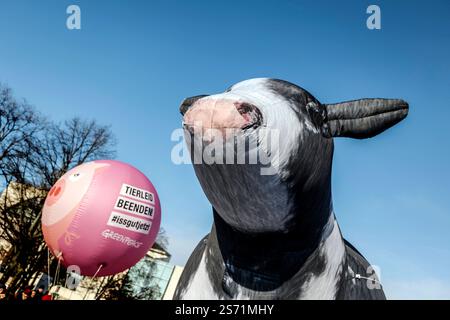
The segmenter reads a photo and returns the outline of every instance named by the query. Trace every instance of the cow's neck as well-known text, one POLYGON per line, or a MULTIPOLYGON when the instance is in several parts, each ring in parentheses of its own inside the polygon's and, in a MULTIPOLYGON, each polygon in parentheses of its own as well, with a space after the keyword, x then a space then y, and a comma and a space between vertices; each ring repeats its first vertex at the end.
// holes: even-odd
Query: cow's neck
MULTIPOLYGON (((220 259, 225 268, 225 275, 241 286, 258 291, 268 291, 277 289, 285 282, 303 272, 310 272, 318 274, 326 269, 329 271, 337 268, 343 258, 339 254, 344 246, 343 241, 332 211, 331 198, 327 197, 328 203, 320 202, 319 206, 309 206, 319 218, 313 218, 299 219, 299 224, 294 226, 288 233, 267 233, 255 234, 243 232, 230 227, 214 209, 214 224, 208 242, 210 253, 215 252, 210 259, 218 260, 220 259), (330 259, 325 258, 324 263, 336 265, 334 266, 316 265, 315 257, 333 254, 338 253, 330 259)), ((312 217, 313 212, 302 212, 302 217, 312 217)))

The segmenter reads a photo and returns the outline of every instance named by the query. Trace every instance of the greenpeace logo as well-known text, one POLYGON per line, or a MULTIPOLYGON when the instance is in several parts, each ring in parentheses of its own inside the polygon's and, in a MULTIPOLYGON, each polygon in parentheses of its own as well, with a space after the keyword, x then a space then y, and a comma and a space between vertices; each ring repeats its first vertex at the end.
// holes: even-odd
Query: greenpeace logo
POLYGON ((100 234, 106 239, 111 239, 122 243, 128 246, 136 248, 140 248, 141 247, 143 243, 130 238, 130 237, 120 234, 108 229, 106 229, 100 234))

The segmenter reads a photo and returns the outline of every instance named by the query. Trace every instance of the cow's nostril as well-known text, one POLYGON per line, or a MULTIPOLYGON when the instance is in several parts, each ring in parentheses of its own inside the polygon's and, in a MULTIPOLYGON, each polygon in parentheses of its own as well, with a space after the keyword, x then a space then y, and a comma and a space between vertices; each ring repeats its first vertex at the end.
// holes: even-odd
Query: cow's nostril
POLYGON ((54 185, 50 190, 48 195, 51 196, 52 196, 55 189, 54 185))
POLYGON ((259 109, 255 106, 251 104, 243 102, 239 102, 235 104, 237 109, 240 114, 245 120, 248 123, 241 129, 244 129, 252 127, 260 126, 262 122, 262 115, 259 109))
POLYGON ((238 111, 242 114, 250 113, 252 110, 256 109, 256 107, 247 103, 239 103, 237 106, 238 111))

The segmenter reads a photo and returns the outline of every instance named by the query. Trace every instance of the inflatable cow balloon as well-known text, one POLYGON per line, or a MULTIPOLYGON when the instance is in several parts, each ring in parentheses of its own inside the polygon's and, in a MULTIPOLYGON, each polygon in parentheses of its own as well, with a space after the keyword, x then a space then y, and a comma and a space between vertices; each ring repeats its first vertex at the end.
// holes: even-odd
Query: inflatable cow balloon
POLYGON ((42 227, 44 238, 51 252, 61 261, 64 266, 76 266, 82 275, 93 276, 103 276, 115 274, 129 268, 138 262, 148 251, 156 239, 160 224, 161 214, 159 199, 154 187, 147 177, 135 168, 125 163, 109 160, 103 160, 86 163, 73 168, 60 178, 50 190, 44 204, 42 218, 42 227))
POLYGON ((343 238, 333 211, 331 187, 331 174, 333 151, 333 137, 344 137, 360 139, 370 138, 393 126, 407 116, 409 104, 399 99, 364 99, 334 104, 323 104, 305 90, 286 81, 270 79, 254 79, 238 83, 221 94, 196 96, 185 100, 181 106, 186 141, 193 159, 195 172, 203 189, 213 208, 214 221, 211 232, 198 244, 187 263, 175 293, 176 299, 385 299, 380 282, 369 262, 350 244, 343 238))

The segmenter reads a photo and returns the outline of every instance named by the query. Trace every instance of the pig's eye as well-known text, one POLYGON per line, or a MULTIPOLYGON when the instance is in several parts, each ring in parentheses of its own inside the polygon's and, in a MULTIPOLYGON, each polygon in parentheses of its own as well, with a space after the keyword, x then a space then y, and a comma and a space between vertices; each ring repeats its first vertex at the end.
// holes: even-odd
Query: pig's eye
POLYGON ((79 180, 82 176, 82 174, 80 173, 75 173, 71 175, 70 174, 69 180, 74 182, 79 180))

